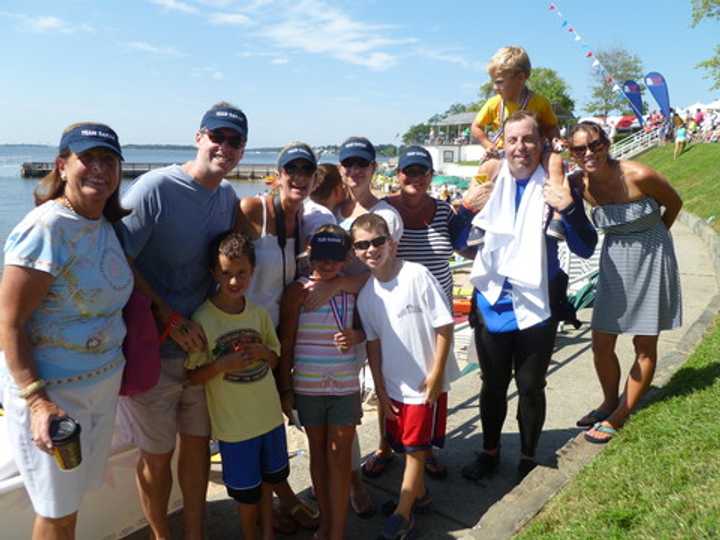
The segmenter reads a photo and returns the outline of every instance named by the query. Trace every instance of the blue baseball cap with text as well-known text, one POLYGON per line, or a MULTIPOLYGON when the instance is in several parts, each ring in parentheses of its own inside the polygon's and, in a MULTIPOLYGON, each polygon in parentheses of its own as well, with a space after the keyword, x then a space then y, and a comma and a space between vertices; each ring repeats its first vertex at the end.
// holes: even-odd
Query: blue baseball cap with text
POLYGON ((317 166, 317 160, 315 154, 312 150, 309 145, 301 142, 290 144, 281 151, 278 157, 278 168, 282 168, 286 165, 295 160, 304 160, 310 162, 313 166, 317 166))
POLYGON ((83 123, 77 125, 63 133, 59 145, 59 153, 61 154, 68 150, 78 154, 94 148, 105 148, 113 152, 123 161, 121 148, 118 137, 115 131, 106 125, 97 123, 83 123))
POLYGON ((367 138, 361 137, 351 137, 342 143, 339 152, 339 159, 340 163, 350 158, 360 158, 370 162, 374 162, 376 158, 376 154, 374 146, 367 138))
POLYGON ((231 107, 213 107, 204 114, 200 126, 201 129, 213 130, 223 128, 234 130, 246 139, 248 134, 248 124, 246 115, 241 110, 231 107))
POLYGON ((433 165, 432 158, 428 150, 421 146, 416 145, 405 148, 402 152, 399 159, 399 163, 398 167, 401 171, 413 165, 418 165, 430 170, 433 170, 433 165))

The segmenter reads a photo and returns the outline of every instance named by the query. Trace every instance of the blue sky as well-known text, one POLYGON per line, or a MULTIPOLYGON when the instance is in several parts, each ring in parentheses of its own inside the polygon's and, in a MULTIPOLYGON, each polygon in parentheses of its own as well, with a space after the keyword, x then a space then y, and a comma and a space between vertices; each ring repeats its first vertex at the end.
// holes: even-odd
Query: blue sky
MULTIPOLYGON (((0 143, 56 143, 63 127, 75 121, 90 119, 106 122, 116 129, 123 143, 190 143, 203 112, 217 100, 228 100, 240 106, 249 116, 251 146, 279 145, 298 138, 317 145, 341 142, 348 135, 363 134, 377 143, 394 143, 396 134, 457 102, 475 101, 478 87, 488 79, 484 66, 497 47, 516 43, 528 49, 533 65, 554 68, 568 83, 580 113, 589 96, 591 66, 583 51, 543 0, 466 1, 388 0, 381 1, 265 0, 33 0, 4 0, 0 6, 0 43, 4 67, 0 76, 0 143)), ((720 23, 709 22, 690 28, 691 0, 559 0, 555 3, 569 22, 592 48, 623 46, 639 55, 646 71, 660 71, 668 81, 672 105, 682 107, 698 101, 707 102, 720 97, 694 65, 711 55, 714 45, 720 42, 720 23)))

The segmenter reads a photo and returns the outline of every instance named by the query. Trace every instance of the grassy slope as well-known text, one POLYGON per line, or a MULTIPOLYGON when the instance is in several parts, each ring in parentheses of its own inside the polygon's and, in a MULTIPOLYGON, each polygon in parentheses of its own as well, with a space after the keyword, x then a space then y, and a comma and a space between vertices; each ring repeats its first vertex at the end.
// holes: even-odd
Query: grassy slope
POLYGON ((684 202, 684 209, 698 216, 706 219, 714 217, 712 224, 716 231, 720 232, 720 144, 698 144, 690 146, 677 160, 673 161, 673 146, 669 144, 643 154, 638 160, 645 163, 662 172, 673 184, 680 193, 684 202))
MULTIPOLYGON (((614 442, 561 493, 543 511, 519 536, 525 538, 577 539, 584 538, 719 538, 720 531, 720 319, 702 343, 651 404, 637 413, 614 442)), ((702 217, 718 216, 713 226, 720 231, 720 145, 697 145, 675 162, 672 161, 672 146, 667 146, 647 153, 640 159, 663 172, 679 190, 685 202, 685 209, 702 217)))

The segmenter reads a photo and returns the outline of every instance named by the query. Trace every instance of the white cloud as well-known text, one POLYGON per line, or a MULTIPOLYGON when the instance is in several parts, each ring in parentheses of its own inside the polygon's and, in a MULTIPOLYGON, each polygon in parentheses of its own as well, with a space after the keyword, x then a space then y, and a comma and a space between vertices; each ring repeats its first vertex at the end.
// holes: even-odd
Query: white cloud
POLYGON ((352 18, 338 9, 320 0, 301 0, 298 4, 288 5, 286 13, 279 21, 263 26, 259 34, 281 49, 298 50, 313 54, 326 55, 350 64, 361 65, 374 70, 384 70, 393 66, 397 60, 397 54, 388 50, 396 47, 416 42, 413 38, 402 38, 380 37, 387 35, 390 28, 386 25, 370 24, 352 18))
POLYGON ((195 78, 210 78, 217 81, 221 81, 224 80, 224 73, 211 66, 205 66, 207 67, 195 68, 192 69, 192 76, 195 78))
POLYGON ((214 13, 209 16, 209 20, 212 24, 219 25, 246 25, 250 23, 251 19, 247 16, 243 14, 239 13, 214 13))
MULTIPOLYGON (((226 26, 253 26, 248 35, 260 41, 270 49, 284 52, 266 55, 274 59, 272 63, 281 64, 288 53, 298 52, 329 57, 342 62, 365 67, 372 70, 386 70, 395 65, 406 46, 417 43, 418 39, 392 36, 398 29, 390 25, 365 22, 323 0, 251 0, 247 2, 228 0, 194 0, 186 2, 179 0, 148 0, 167 9, 189 13, 199 13, 206 6, 230 10, 208 13, 204 16, 210 24, 226 26), (264 9, 272 3, 277 9, 264 9)), ((241 52, 238 56, 249 58, 260 54, 241 52)))
POLYGON ((0 16, 7 17, 19 21, 31 31, 38 33, 46 33, 57 32, 67 34, 73 34, 79 32, 94 33, 95 29, 88 24, 72 25, 57 17, 49 15, 33 16, 25 14, 0 11, 0 16))
POLYGON ((434 49, 418 48, 415 52, 419 55, 434 60, 454 64, 466 69, 479 70, 483 68, 483 63, 478 61, 473 61, 469 60, 465 57, 468 53, 459 49, 450 49, 440 50, 434 49))
POLYGON ((184 55, 172 47, 165 47, 153 45, 144 41, 134 41, 126 43, 127 47, 134 50, 148 53, 156 55, 160 55, 180 57, 184 55))
POLYGON ((184 13, 193 13, 197 12, 197 8, 190 4, 183 2, 179 0, 150 0, 150 2, 163 8, 170 11, 178 11, 184 13))

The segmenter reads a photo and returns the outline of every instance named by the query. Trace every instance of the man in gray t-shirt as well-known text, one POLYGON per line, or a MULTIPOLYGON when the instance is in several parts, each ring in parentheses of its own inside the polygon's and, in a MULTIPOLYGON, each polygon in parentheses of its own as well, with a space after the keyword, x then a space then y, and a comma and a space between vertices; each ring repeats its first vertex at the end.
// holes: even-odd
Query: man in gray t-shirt
POLYGON ((215 105, 204 115, 195 138, 198 153, 192 161, 155 170, 139 177, 122 199, 123 206, 133 211, 115 227, 136 275, 136 286, 152 300, 152 309, 161 332, 169 336, 161 348, 161 375, 158 384, 149 391, 120 399, 121 416, 141 452, 137 473, 137 478, 143 510, 155 537, 169 538, 167 509, 172 480, 170 465, 178 433, 180 437, 180 456, 178 470, 184 502, 185 538, 203 538, 203 521, 209 469, 208 447, 210 428, 203 386, 186 386, 184 362, 187 353, 205 349, 206 339, 201 327, 190 320, 190 316, 206 298, 213 282, 209 271, 208 247, 213 238, 233 227, 239 202, 233 188, 224 178, 237 164, 243 156, 247 139, 247 119, 243 112, 225 102, 215 105))

